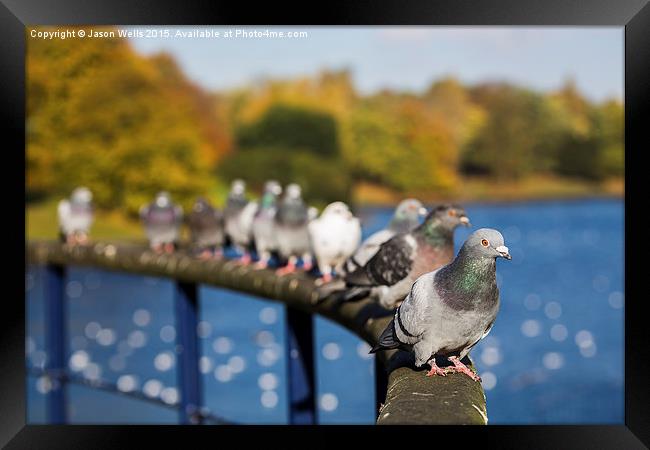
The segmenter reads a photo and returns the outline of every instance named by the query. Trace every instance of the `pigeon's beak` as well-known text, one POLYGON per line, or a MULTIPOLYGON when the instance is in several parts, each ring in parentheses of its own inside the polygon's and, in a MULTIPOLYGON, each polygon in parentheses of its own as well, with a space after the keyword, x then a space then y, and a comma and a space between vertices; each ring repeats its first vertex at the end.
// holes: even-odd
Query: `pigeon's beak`
POLYGON ((496 248, 496 249, 500 256, 508 260, 511 260, 512 258, 509 252, 509 251, 508 247, 504 246, 500 246, 496 248))
POLYGON ((427 209, 424 207, 420 207, 418 210, 418 214, 421 216, 426 216, 428 213, 427 209))
POLYGON ((466 216, 461 216, 459 220, 461 224, 462 224, 467 227, 471 227, 471 224, 468 217, 466 216))

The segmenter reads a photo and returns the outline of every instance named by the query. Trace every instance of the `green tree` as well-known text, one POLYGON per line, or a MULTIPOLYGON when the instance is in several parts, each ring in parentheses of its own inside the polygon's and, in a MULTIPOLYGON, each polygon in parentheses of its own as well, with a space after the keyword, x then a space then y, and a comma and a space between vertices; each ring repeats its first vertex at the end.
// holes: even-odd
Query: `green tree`
MULTIPOLYGON (((66 194, 76 185, 87 185, 93 192, 98 206, 108 208, 122 207, 133 213, 158 190, 165 189, 188 207, 193 197, 206 188, 211 162, 210 153, 225 151, 226 145, 210 134, 200 116, 204 100, 168 57, 145 58, 134 53, 127 40, 111 39, 58 41, 30 40, 27 55, 28 110, 27 115, 27 191, 59 195, 66 194)), ((217 122, 212 127, 221 127, 217 122)))
POLYGON ((381 183, 403 191, 432 190, 450 190, 456 182, 456 165, 457 151, 450 131, 440 116, 434 113, 416 98, 408 96, 395 96, 384 93, 367 100, 356 107, 344 125, 345 157, 357 178, 381 183))
POLYGON ((236 130, 237 147, 241 149, 254 148, 265 146, 278 147, 289 149, 305 149, 310 152, 323 156, 334 156, 338 154, 339 147, 336 121, 330 114, 302 107, 298 107, 281 104, 273 104, 260 119, 248 125, 244 125, 236 130))

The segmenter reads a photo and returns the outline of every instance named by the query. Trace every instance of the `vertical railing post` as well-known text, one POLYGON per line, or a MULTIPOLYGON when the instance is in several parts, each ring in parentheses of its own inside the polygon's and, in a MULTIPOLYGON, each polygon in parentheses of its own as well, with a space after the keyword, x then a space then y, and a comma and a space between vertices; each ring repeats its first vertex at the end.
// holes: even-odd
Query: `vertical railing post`
POLYGON ((377 418, 382 406, 385 402, 388 384, 388 380, 387 371, 385 366, 376 355, 374 355, 375 373, 375 394, 376 412, 377 418))
POLYGON ((288 368, 289 413, 290 424, 314 424, 316 420, 314 348, 313 319, 311 314, 287 307, 286 312, 286 322, 287 330, 286 337, 288 368))
POLYGON ((65 388, 64 371, 66 366, 65 361, 66 336, 64 284, 65 280, 65 270, 63 266, 47 265, 45 269, 45 346, 47 357, 45 368, 48 374, 52 374, 50 378, 52 386, 47 396, 47 415, 50 424, 62 424, 66 422, 65 388))
POLYGON ((178 377, 178 381, 180 397, 180 422, 184 424, 196 424, 201 423, 200 407, 201 403, 201 378, 199 372, 199 357, 197 331, 198 315, 198 307, 197 286, 193 283, 176 282, 174 299, 176 316, 177 331, 178 377))

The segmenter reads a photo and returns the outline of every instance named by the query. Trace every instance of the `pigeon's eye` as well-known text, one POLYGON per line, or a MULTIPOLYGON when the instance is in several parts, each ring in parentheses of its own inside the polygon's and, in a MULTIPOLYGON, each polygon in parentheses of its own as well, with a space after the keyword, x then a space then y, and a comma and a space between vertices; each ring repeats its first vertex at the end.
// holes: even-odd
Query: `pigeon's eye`
POLYGON ((452 217, 455 217, 457 215, 456 210, 452 209, 448 211, 448 215, 452 217))
POLYGON ((489 246, 489 241, 485 239, 482 239, 481 244, 482 246, 487 247, 489 246))

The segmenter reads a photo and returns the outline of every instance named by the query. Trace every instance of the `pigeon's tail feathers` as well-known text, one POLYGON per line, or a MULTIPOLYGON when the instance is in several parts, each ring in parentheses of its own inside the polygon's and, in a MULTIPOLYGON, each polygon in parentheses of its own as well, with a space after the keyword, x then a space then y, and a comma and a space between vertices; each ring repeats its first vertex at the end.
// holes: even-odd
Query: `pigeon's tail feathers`
POLYGON ((369 278, 364 266, 360 267, 357 267, 353 270, 347 272, 345 277, 346 283, 350 286, 372 286, 373 282, 369 278))
POLYGON ((393 319, 382 333, 379 338, 378 343, 371 349, 369 353, 376 353, 377 351, 384 350, 399 348, 402 344, 398 339, 395 332, 394 319, 393 319))
POLYGON ((348 289, 342 294, 340 298, 341 302, 346 302, 350 301, 359 300, 366 297, 370 295, 372 289, 364 287, 353 287, 348 289))
POLYGON ((333 295, 336 295, 337 300, 346 288, 345 283, 342 279, 337 279, 316 288, 318 295, 318 303, 319 303, 333 295))
POLYGON ((347 276, 347 275, 352 273, 358 269, 362 267, 362 264, 357 261, 354 255, 351 255, 345 262, 343 267, 343 271, 342 275, 347 276))

